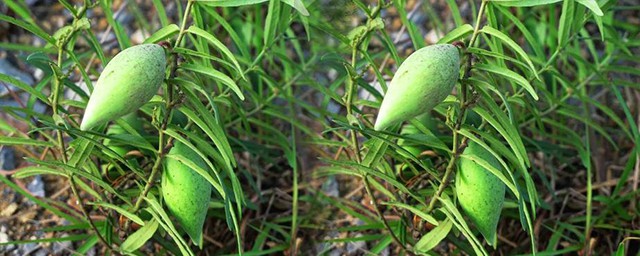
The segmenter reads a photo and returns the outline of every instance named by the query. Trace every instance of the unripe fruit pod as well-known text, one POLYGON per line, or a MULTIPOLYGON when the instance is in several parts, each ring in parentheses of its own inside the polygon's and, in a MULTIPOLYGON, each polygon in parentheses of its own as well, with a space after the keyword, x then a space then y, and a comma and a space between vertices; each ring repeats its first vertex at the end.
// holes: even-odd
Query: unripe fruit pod
POLYGON ((458 49, 456 46, 449 44, 439 44, 422 48, 410 55, 400 66, 391 81, 389 87, 381 105, 374 129, 378 131, 396 123, 407 120, 424 113, 428 112, 441 102, 449 95, 459 76, 460 60, 458 49))
MULTIPOLYGON (((118 155, 122 157, 131 150, 134 148, 130 146, 118 143, 108 138, 104 140, 103 144, 113 151, 118 155)), ((144 129, 142 123, 138 117, 135 112, 133 112, 122 117, 123 120, 139 133, 143 133, 144 129)), ((106 133, 108 135, 112 135, 128 134, 124 128, 117 124, 112 124, 108 129, 106 133)))
MULTIPOLYGON (((417 157, 425 150, 428 149, 422 145, 417 145, 402 138, 399 138, 397 142, 398 145, 409 152, 412 156, 417 157)), ((433 133, 437 130, 437 125, 435 120, 431 116, 427 114, 423 114, 415 118, 433 133)), ((416 135, 421 133, 419 129, 415 126, 411 124, 407 124, 402 127, 400 133, 401 135, 408 136, 416 135)), ((399 151, 400 154, 406 157, 411 157, 406 155, 405 156, 405 152, 399 151)))
MULTIPOLYGON (((112 140, 107 138, 108 139, 105 139, 103 144, 116 153, 119 157, 124 157, 127 152, 129 152, 130 148, 129 146, 119 144, 112 140)), ((110 126, 106 134, 109 135, 115 135, 126 134, 126 130, 125 130, 120 126, 115 124, 111 126, 110 126)))
POLYGON ((131 47, 124 50, 115 56, 106 66, 98 79, 93 92, 90 97, 80 128, 84 131, 88 130, 95 126, 115 119, 137 110, 152 98, 157 92, 165 76, 166 64, 166 59, 164 49, 162 46, 155 44, 144 44, 131 47))
MULTIPOLYGON (((461 158, 458 172, 455 181, 456 194, 461 207, 466 214, 473 222, 490 245, 496 246, 497 239, 496 232, 505 196, 505 184, 497 177, 488 170, 483 167, 472 160, 465 158, 461 158)), ((501 169, 499 163, 491 153, 476 143, 470 142, 468 147, 465 149, 464 154, 474 156, 485 161, 492 166, 499 170, 501 169)))
MULTIPOLYGON (((163 197, 166 205, 170 212, 178 221, 197 246, 202 246, 202 230, 206 217, 210 199, 212 188, 211 184, 202 176, 185 164, 173 158, 167 157, 161 183, 163 197)), ((207 166, 197 153, 182 143, 176 143, 170 151, 169 155, 178 155, 188 159, 204 170, 208 170, 207 166)))

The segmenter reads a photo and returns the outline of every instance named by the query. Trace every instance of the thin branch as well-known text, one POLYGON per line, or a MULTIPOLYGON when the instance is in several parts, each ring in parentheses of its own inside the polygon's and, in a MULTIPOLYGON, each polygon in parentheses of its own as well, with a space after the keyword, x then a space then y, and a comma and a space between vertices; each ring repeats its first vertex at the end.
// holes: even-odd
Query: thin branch
MULTIPOLYGON (((469 54, 468 56, 461 86, 461 98, 460 102, 461 106, 456 122, 453 126, 453 138, 452 153, 441 182, 436 192, 432 198, 426 210, 426 213, 430 213, 433 209, 437 201, 448 185, 452 174, 455 168, 456 163, 461 153, 466 146, 467 137, 460 139, 458 132, 460 129, 467 109, 475 102, 476 98, 467 99, 467 89, 468 91, 467 83, 463 81, 467 79, 471 76, 471 71, 473 63, 473 55, 469 54)), ((482 1, 472 37, 469 43, 469 47, 472 47, 476 40, 479 32, 481 22, 487 2, 486 1, 482 1)))

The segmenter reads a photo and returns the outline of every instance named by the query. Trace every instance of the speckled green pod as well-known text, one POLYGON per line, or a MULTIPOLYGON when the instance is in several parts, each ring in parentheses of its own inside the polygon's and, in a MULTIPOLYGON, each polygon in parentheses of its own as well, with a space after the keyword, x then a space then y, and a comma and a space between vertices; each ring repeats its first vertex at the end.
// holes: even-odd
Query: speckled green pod
POLYGON ((400 66, 391 81, 386 94, 383 99, 377 119, 374 126, 374 130, 382 130, 389 126, 399 122, 408 120, 421 114, 426 113, 444 100, 450 93, 458 78, 460 65, 460 59, 458 50, 456 46, 449 44, 439 44, 422 48, 410 55, 400 66))
POLYGON ((86 131, 97 125, 108 122, 137 110, 147 102, 155 95, 165 76, 166 62, 165 52, 162 46, 155 44, 144 44, 131 47, 124 50, 115 56, 106 66, 97 81, 86 108, 84 116, 80 126, 81 130, 86 131))
MULTIPOLYGON (((472 160, 465 158, 461 158, 458 172, 456 176, 455 184, 457 197, 461 207, 466 214, 473 222, 490 245, 495 246, 497 241, 496 231, 500 216, 505 196, 505 184, 498 178, 486 169, 472 160)), ((485 161, 497 169, 501 169, 499 163, 492 154, 477 144, 471 142, 464 152, 467 155, 472 155, 485 161)))
MULTIPOLYGON (((202 230, 206 217, 212 189, 211 184, 204 178, 185 164, 173 158, 167 157, 165 163, 161 184, 163 197, 166 205, 170 212, 178 221, 197 246, 202 244, 202 230)), ((206 163, 195 152, 185 145, 181 143, 176 143, 170 151, 169 154, 181 156, 189 160, 204 170, 208 169, 206 163)))

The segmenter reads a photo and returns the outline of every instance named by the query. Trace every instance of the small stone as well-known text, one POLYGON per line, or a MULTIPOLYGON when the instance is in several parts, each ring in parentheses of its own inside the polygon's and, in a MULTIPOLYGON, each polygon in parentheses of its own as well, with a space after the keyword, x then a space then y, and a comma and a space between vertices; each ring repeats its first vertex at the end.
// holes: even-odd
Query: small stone
POLYGON ((325 193, 328 196, 335 197, 339 197, 339 185, 334 176, 330 176, 324 183, 322 187, 322 189, 325 193))
MULTIPOLYGON (((35 84, 33 78, 29 75, 16 68, 5 58, 0 59, 0 73, 7 75, 29 85, 35 84)), ((8 95, 6 94, 10 93, 4 85, 0 87, 0 96, 8 95)), ((6 84, 10 90, 15 92, 19 90, 19 89, 10 83, 6 83, 6 84)))
MULTIPOLYGON (((53 254, 56 255, 60 255, 67 251, 67 250, 71 249, 72 245, 71 241, 63 241, 61 242, 54 242, 53 245, 53 254)), ((60 237, 66 237, 69 235, 65 234, 60 237)))
POLYGON ((18 246, 17 253, 19 255, 26 255, 31 253, 35 250, 37 249, 38 245, 35 243, 29 243, 27 244, 23 244, 18 246))
POLYGON ((0 169, 5 170, 14 170, 15 168, 15 156, 14 149, 10 147, 4 147, 0 148, 0 169))
POLYGON ((40 197, 44 197, 45 195, 45 190, 44 183, 40 175, 36 175, 34 179, 27 185, 27 189, 35 196, 40 197))
MULTIPOLYGON (((367 249, 366 242, 364 241, 354 241, 352 242, 348 242, 346 246, 346 249, 347 255, 353 255, 357 253, 358 251, 367 249)), ((360 237, 363 235, 359 233, 358 233, 353 237, 360 237)))
MULTIPOLYGON (((19 212, 18 215, 19 213, 18 221, 20 221, 22 223, 26 223, 32 221, 37 214, 37 211, 32 209, 33 210, 28 210, 19 212)), ((36 239, 35 237, 34 239, 36 239)))
MULTIPOLYGON (((4 217, 8 217, 10 216, 17 210, 18 206, 15 202, 13 202, 3 209, 2 210, 0 213, 0 216, 4 217)), ((5 231, 0 231, 3 232, 5 231)))
POLYGON ((95 247, 91 247, 86 253, 85 255, 88 256, 94 256, 96 255, 96 251, 95 247))
POLYGON ((41 249, 37 251, 33 254, 31 255, 40 256, 47 256, 48 254, 47 250, 43 249, 41 249))
MULTIPOLYGON (((3 225, 0 229, 0 243, 5 243, 10 242, 10 240, 8 234, 4 233, 6 232, 6 227, 4 226, 3 225)), ((17 247, 13 244, 11 245, 0 246, 0 252, 4 252, 5 253, 13 250, 17 247)))

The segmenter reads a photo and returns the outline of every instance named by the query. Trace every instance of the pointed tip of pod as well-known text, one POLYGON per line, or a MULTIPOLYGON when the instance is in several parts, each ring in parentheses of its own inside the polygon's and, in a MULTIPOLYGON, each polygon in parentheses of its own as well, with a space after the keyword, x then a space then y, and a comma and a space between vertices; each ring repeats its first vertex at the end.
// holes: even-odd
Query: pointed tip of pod
POLYGON ((377 119, 374 125, 374 130, 379 131, 381 131, 388 127, 389 125, 387 121, 382 121, 382 119, 377 119))
POLYGON ((96 124, 97 123, 86 116, 82 119, 80 126, 80 130, 83 131, 87 131, 94 127, 96 124))
POLYGON ((203 245, 203 240, 202 231, 201 229, 199 230, 187 230, 188 235, 190 236, 195 245, 199 247, 201 249, 203 245))
POLYGON ((90 129, 91 128, 87 128, 89 127, 83 123, 81 123, 80 128, 81 131, 86 131, 90 129))

